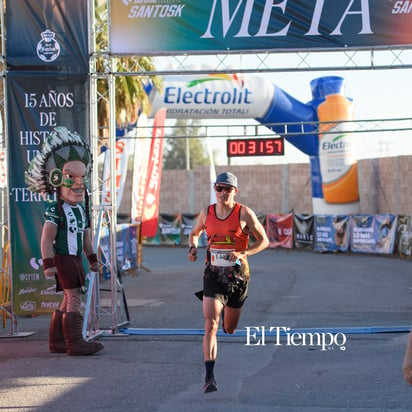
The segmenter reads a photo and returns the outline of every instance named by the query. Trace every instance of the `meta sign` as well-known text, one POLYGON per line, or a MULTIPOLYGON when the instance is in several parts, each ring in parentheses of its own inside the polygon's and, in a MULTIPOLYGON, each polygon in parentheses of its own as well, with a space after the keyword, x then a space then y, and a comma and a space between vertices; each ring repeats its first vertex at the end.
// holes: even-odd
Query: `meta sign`
POLYGON ((200 1, 180 0, 112 0, 110 30, 111 52, 115 54, 130 54, 155 55, 197 52, 212 53, 242 50, 269 50, 340 49, 397 45, 410 45, 412 41, 412 14, 409 0, 329 0, 204 0, 200 1))
POLYGON ((277 138, 253 138, 231 139, 227 140, 227 157, 234 157, 257 156, 267 156, 284 155, 284 137, 279 137, 277 138))

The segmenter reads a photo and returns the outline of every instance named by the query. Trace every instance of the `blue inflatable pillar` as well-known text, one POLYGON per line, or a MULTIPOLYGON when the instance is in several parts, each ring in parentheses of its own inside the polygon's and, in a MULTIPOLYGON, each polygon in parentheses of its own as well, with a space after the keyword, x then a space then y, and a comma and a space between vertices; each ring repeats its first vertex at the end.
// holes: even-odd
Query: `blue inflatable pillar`
POLYGON ((309 156, 310 160, 312 191, 312 198, 323 199, 322 186, 322 182, 318 155, 319 151, 319 140, 317 132, 317 118, 316 109, 310 104, 305 104, 297 100, 275 85, 273 85, 274 89, 274 96, 272 105, 267 112, 264 117, 256 119, 258 121, 285 138, 291 144, 309 156))
POLYGON ((305 104, 297 100, 275 85, 273 85, 274 89, 274 95, 272 105, 263 117, 255 119, 278 134, 285 137, 287 141, 309 156, 318 155, 318 138, 316 130, 316 123, 317 119, 316 112, 311 104, 305 104))

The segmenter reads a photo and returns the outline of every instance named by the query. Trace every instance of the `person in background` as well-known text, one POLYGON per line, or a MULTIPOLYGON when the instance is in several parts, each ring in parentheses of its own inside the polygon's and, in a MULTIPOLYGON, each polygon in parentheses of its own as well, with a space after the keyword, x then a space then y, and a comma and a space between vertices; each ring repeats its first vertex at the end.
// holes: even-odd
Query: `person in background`
POLYGON ((236 176, 231 173, 226 172, 218 175, 214 187, 216 194, 216 204, 211 204, 200 212, 198 219, 189 236, 189 253, 188 258, 192 263, 197 260, 198 243, 201 232, 206 231, 208 242, 203 279, 203 290, 199 297, 203 300, 203 309, 205 324, 205 331, 203 341, 203 350, 206 372, 204 388, 205 393, 216 391, 217 386, 214 374, 214 368, 217 355, 217 335, 220 318, 222 314, 222 328, 225 333, 233 334, 236 330, 247 295, 250 275, 247 257, 265 249, 269 244, 265 230, 255 214, 250 208, 235 201, 235 196, 238 192, 238 185, 236 176), (250 246, 249 242, 249 234, 253 235, 255 240, 250 246))
POLYGON ((406 351, 403 363, 403 368, 402 368, 405 381, 410 385, 412 385, 412 331, 409 335, 406 351))
POLYGON ((103 344, 96 341, 84 341, 82 334, 83 319, 80 313, 81 293, 85 291, 85 272, 82 261, 82 252, 87 256, 91 271, 98 271, 100 266, 92 244, 89 211, 89 201, 86 184, 91 164, 91 155, 88 147, 79 135, 69 131, 64 127, 56 127, 49 135, 43 144, 42 149, 33 159, 25 175, 28 188, 35 193, 40 193, 44 198, 55 193, 57 201, 50 203, 45 212, 45 222, 43 226, 40 245, 45 277, 56 281, 56 291, 63 291, 63 300, 59 310, 54 311, 51 318, 49 333, 49 350, 53 353, 66 353, 70 355, 89 355, 103 350, 103 344))

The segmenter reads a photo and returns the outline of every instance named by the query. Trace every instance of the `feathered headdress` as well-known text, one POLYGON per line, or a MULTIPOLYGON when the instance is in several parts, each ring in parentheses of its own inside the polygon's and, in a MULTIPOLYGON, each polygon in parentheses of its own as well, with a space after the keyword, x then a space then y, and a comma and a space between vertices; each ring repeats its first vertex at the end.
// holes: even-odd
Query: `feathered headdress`
POLYGON ((78 160, 84 163, 87 169, 89 175, 91 163, 91 154, 89 148, 80 135, 74 132, 70 132, 66 127, 56 127, 49 135, 43 144, 40 152, 33 158, 25 175, 25 181, 29 190, 35 193, 39 193, 43 196, 50 195, 63 183, 62 168, 66 162, 78 160))

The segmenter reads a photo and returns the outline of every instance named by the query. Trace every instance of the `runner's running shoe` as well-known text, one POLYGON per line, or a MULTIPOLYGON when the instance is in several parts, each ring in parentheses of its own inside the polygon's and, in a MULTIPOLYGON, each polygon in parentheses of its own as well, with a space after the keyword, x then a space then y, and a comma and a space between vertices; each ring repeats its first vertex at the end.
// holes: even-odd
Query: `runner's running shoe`
POLYGON ((208 393, 212 392, 217 391, 217 385, 215 380, 214 377, 210 377, 205 380, 204 391, 204 393, 208 393))

